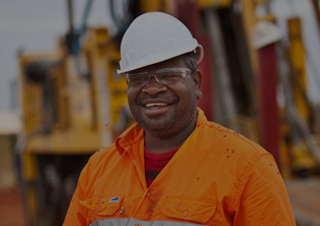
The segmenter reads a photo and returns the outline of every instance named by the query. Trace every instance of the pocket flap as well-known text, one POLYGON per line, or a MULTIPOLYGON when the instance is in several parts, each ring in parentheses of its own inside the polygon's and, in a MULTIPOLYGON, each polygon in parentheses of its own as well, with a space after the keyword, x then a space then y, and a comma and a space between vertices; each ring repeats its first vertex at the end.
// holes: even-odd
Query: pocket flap
POLYGON ((80 201, 80 204, 89 209, 93 210, 97 215, 108 216, 114 215, 119 209, 124 196, 111 196, 113 197, 101 198, 95 198, 89 199, 82 201, 80 201))
POLYGON ((215 212, 217 207, 217 201, 205 201, 191 198, 171 196, 167 196, 161 208, 161 211, 165 216, 175 218, 193 221, 204 223, 208 222, 215 212))

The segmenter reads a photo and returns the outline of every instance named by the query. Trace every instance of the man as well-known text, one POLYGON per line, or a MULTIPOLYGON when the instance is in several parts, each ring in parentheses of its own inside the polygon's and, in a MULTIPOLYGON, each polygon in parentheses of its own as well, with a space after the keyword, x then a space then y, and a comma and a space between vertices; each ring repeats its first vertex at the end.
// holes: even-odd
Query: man
POLYGON ((196 65, 202 58, 202 48, 182 23, 170 15, 158 12, 142 14, 131 25, 124 36, 121 46, 120 73, 126 76, 128 85, 128 102, 137 124, 123 133, 114 144, 94 154, 82 172, 65 221, 64 225, 133 225, 137 226, 166 225, 180 226, 184 223, 195 225, 296 225, 289 199, 283 181, 272 156, 258 145, 240 135, 217 124, 207 121, 202 111, 196 107, 197 101, 203 95, 200 91, 202 76, 196 65))

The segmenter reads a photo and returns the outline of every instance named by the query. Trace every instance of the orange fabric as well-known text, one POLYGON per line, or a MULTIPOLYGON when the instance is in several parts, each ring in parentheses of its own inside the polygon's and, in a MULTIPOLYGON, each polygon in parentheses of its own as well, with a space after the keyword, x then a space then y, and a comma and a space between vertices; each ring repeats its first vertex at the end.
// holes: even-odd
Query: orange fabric
POLYGON ((79 225, 88 225, 100 219, 115 218, 133 218, 146 221, 152 221, 156 220, 211 225, 295 225, 295 220, 286 189, 273 157, 258 145, 238 134, 215 123, 207 121, 202 111, 198 109, 197 127, 156 178, 147 190, 144 169, 144 140, 143 131, 137 124, 129 129, 120 136, 114 144, 94 154, 82 172, 65 220, 64 226, 79 225), (118 201, 114 203, 110 202, 115 196, 118 201))

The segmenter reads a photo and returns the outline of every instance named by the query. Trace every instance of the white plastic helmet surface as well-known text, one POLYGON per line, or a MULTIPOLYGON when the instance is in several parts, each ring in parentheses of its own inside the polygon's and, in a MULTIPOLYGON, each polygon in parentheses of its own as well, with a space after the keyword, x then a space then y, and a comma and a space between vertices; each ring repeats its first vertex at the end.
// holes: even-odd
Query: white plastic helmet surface
POLYGON ((198 44, 197 40, 193 38, 190 32, 183 23, 174 17, 168 14, 160 12, 149 12, 141 15, 135 19, 125 33, 121 43, 121 51, 120 70, 116 70, 118 74, 137 69, 173 58, 188 52, 195 51, 198 64, 203 59, 203 51, 202 46, 198 44))

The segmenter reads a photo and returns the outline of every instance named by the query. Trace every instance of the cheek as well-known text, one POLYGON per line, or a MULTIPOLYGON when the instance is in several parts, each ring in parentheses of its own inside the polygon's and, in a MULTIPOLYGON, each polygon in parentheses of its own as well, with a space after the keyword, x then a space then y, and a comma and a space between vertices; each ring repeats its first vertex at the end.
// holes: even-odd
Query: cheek
POLYGON ((135 107, 137 98, 139 94, 139 90, 138 90, 133 87, 128 87, 127 94, 128 103, 131 110, 131 111, 135 110, 133 108, 135 107))
POLYGON ((128 87, 127 96, 127 100, 130 107, 130 109, 133 103, 134 103, 134 99, 132 91, 131 93, 128 87))
POLYGON ((183 86, 177 87, 177 89, 175 91, 176 94, 182 102, 182 99, 184 102, 191 103, 191 101, 194 101, 194 99, 197 99, 197 95, 195 86, 193 86, 193 81, 191 84, 191 82, 187 84, 186 84, 183 86))

